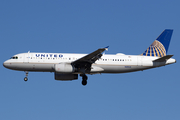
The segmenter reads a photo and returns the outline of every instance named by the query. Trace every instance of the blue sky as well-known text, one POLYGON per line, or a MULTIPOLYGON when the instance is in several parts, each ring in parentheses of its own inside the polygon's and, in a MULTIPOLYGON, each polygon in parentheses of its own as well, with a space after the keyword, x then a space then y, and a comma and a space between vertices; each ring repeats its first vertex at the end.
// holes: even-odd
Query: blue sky
POLYGON ((171 119, 176 120, 180 120, 180 93, 179 66, 180 24, 179 25, 180 17, 180 0, 153 0, 149 1, 139 0, 136 1, 132 0, 113 0, 109 1, 105 0, 88 1, 78 0, 74 1, 46 0, 33 0, 29 1, 25 0, 11 0, 7 1, 0 1, 0 38, 1 42, 0 46, 1 58, 0 60, 1 64, 15 54, 29 51, 33 52, 78 53, 89 53, 99 48, 109 46, 109 50, 105 54, 112 54, 121 53, 134 55, 143 53, 146 49, 164 29, 174 29, 174 31, 169 49, 168 54, 173 54, 178 63, 145 71, 122 74, 113 74, 89 75, 88 86, 81 86, 81 77, 77 80, 69 82, 55 81, 53 73, 39 73, 35 72, 29 73, 29 78, 28 82, 24 82, 25 72, 13 71, 5 68, 1 65, 0 69, 1 73, 0 86, 0 119, 5 120, 38 120, 40 119, 47 120, 51 119, 56 120, 62 119, 67 120, 77 119, 82 120, 102 119, 107 120, 112 119, 117 120, 121 119, 126 120, 158 120, 160 119, 167 120, 171 119))

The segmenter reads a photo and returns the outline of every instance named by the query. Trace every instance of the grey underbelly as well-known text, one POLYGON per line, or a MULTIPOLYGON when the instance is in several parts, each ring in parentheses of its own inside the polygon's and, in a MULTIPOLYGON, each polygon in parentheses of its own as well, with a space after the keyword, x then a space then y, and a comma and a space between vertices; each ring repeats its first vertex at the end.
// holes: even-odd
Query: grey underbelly
POLYGON ((45 64, 41 63, 14 63, 16 64, 11 64, 11 68, 15 70, 24 71, 35 71, 50 72, 54 72, 54 64, 50 64, 44 63, 45 64))

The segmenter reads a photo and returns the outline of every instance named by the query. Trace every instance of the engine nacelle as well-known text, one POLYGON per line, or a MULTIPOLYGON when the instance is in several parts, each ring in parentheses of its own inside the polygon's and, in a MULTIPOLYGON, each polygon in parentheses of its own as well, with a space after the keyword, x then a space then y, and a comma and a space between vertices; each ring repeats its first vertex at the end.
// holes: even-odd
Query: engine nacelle
POLYGON ((55 80, 62 80, 63 81, 74 80, 78 79, 78 74, 64 74, 56 73, 54 74, 55 76, 55 80))
POLYGON ((55 68, 54 66, 55 70, 55 72, 60 73, 71 73, 75 71, 75 69, 71 64, 65 63, 61 63, 59 64, 55 64, 55 68))

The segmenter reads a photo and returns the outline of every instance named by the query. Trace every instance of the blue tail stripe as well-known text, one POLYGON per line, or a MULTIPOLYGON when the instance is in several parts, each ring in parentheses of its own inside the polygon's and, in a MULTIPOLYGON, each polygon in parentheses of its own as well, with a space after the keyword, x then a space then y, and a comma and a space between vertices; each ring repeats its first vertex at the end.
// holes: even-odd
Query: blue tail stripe
POLYGON ((166 52, 167 53, 169 46, 169 45, 173 31, 172 29, 166 29, 161 33, 163 34, 160 34, 158 38, 155 40, 157 40, 163 44, 165 48, 166 52))

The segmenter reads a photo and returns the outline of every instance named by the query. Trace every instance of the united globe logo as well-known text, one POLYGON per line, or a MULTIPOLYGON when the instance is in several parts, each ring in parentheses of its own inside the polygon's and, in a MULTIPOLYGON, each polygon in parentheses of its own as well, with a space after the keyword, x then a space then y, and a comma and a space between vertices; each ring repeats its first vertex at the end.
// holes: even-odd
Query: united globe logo
POLYGON ((161 57, 166 56, 166 51, 164 45, 163 47, 163 43, 162 45, 159 41, 155 40, 147 49, 144 53, 140 54, 146 56, 150 56, 161 57))

